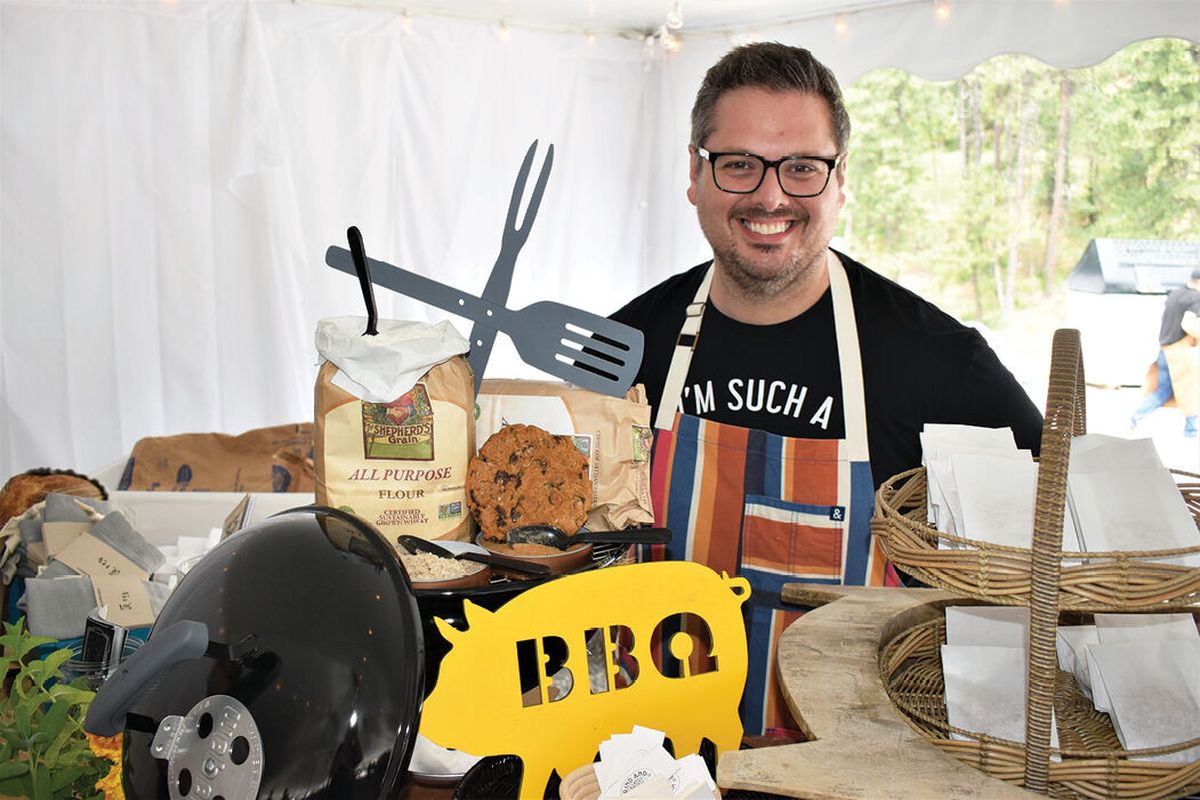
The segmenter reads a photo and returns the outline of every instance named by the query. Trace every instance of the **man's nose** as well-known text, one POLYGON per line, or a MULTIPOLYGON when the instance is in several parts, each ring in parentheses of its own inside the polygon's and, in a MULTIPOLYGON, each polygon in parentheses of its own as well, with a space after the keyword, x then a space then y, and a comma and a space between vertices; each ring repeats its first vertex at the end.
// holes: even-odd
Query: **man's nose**
POLYGON ((790 203, 790 196, 783 191, 779 178, 778 167, 773 167, 767 169, 759 186, 752 195, 755 201, 770 209, 785 206, 790 203))

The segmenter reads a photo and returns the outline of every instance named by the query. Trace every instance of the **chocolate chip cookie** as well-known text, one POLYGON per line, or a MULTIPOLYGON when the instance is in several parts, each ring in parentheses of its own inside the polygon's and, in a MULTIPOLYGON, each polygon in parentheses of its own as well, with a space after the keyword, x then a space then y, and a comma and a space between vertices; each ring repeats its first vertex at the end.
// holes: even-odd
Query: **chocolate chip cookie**
POLYGON ((591 504, 593 489, 589 474, 587 458, 577 449, 570 436, 552 435, 537 426, 515 424, 503 427, 489 438, 469 465, 466 482, 469 509, 481 527, 485 538, 502 541, 510 528, 529 524, 549 524, 573 534, 585 523, 591 504))

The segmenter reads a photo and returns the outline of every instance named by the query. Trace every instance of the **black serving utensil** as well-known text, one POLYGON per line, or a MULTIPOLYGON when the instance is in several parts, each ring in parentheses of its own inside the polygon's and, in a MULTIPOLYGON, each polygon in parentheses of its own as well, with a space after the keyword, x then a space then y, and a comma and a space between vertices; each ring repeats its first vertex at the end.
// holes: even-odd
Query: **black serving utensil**
POLYGON ((544 545, 566 550, 580 543, 664 544, 670 543, 673 533, 667 528, 636 528, 618 531, 584 531, 571 535, 554 526, 539 524, 515 527, 507 531, 506 540, 509 545, 524 543, 544 545))
POLYGON ((537 576, 547 576, 551 574, 547 566, 491 554, 468 551, 457 554, 434 542, 412 535, 401 535, 396 538, 398 543, 411 553, 424 552, 455 560, 466 560, 484 564, 497 568, 516 571, 537 576))
POLYGON ((367 326, 363 335, 377 335, 377 311, 369 264, 366 257, 364 243, 359 229, 355 226, 350 226, 347 230, 347 237, 356 272, 362 292, 367 313, 367 326))

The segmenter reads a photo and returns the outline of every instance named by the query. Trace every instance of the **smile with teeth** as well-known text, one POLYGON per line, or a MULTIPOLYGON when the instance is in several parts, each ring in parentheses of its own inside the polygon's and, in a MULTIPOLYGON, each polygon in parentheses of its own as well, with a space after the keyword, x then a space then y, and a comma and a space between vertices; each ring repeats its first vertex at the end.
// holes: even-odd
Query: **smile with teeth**
POLYGON ((750 232, 761 235, 775 235, 783 233, 789 229, 793 224, 795 220, 781 219, 774 220, 756 221, 742 218, 741 222, 750 232))

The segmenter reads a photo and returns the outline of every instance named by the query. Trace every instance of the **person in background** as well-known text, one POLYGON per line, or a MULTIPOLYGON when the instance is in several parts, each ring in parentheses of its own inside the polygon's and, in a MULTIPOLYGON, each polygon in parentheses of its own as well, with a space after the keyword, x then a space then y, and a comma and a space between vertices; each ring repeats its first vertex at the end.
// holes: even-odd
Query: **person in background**
POLYGON ((715 257, 650 289, 612 315, 645 334, 645 354, 637 380, 646 385, 656 423, 651 482, 657 523, 675 532, 672 544, 650 548, 649 558, 691 559, 749 579, 754 593, 747 607, 751 667, 741 711, 747 735, 796 731, 774 678, 775 638, 800 612, 780 602, 781 585, 797 580, 852 584, 896 583, 869 531, 875 490, 881 481, 921 463, 920 432, 926 422, 1013 428, 1018 446, 1038 451, 1042 420, 1035 405, 977 332, 959 323, 938 308, 829 246, 845 199, 850 123, 835 76, 806 50, 775 43, 756 43, 732 50, 707 72, 692 109, 688 196, 715 257))
POLYGON ((1156 362, 1157 381, 1148 380, 1148 392, 1144 401, 1133 413, 1130 420, 1130 429, 1135 429, 1140 421, 1168 402, 1173 397, 1185 420, 1183 435, 1188 438, 1197 436, 1197 414, 1200 407, 1200 350, 1197 346, 1200 335, 1200 269, 1195 269, 1186 284, 1167 294, 1159 332, 1159 350, 1156 362))

